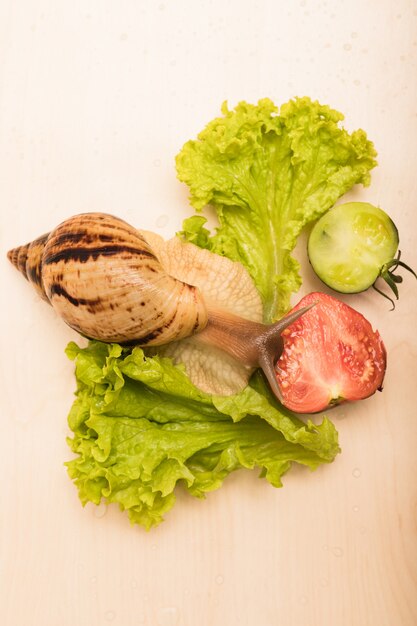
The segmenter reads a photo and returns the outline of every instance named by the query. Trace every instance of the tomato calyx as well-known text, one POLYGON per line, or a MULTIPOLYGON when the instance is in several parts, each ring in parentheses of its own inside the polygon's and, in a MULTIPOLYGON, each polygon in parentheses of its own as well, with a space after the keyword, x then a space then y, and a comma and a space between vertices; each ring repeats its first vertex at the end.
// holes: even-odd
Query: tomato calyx
MULTIPOLYGON (((416 272, 409 266, 400 260, 401 252, 399 249, 397 256, 386 263, 382 267, 378 278, 382 278, 392 291, 397 301, 399 298, 399 293, 397 285, 403 282, 403 277, 394 273, 398 267, 402 267, 411 273, 417 278, 416 272)), ((391 302, 392 306, 391 310, 395 310, 395 301, 388 295, 376 286, 376 281, 372 286, 374 290, 391 302)))

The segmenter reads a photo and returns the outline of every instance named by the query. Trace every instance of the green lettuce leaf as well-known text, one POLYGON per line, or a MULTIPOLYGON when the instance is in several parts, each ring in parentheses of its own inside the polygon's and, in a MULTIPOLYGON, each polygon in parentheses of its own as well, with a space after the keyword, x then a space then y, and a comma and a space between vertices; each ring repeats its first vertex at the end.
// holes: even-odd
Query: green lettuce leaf
POLYGON ((67 420, 74 436, 67 441, 76 456, 67 463, 69 475, 77 486, 82 503, 114 502, 127 512, 132 523, 137 523, 148 529, 159 523, 175 501, 174 487, 179 483, 193 496, 204 497, 205 493, 217 489, 231 472, 240 468, 259 468, 261 475, 277 488, 282 485, 281 478, 294 462, 315 469, 321 464, 331 462, 339 451, 337 433, 332 423, 325 418, 320 425, 305 423, 280 408, 266 386, 260 374, 255 374, 250 386, 238 395, 227 397, 209 396, 193 386, 181 367, 174 366, 170 359, 145 356, 140 348, 129 349, 92 341, 85 349, 70 343, 66 354, 76 362, 77 396, 67 420))
POLYGON ((290 305, 290 294, 300 289, 299 263, 290 255, 304 226, 318 218, 355 184, 369 185, 370 179, 369 171, 376 165, 374 147, 361 129, 350 134, 338 124, 344 118, 340 113, 305 97, 293 100, 282 106, 279 112, 270 99, 263 99, 255 106, 242 101, 231 112, 224 103, 222 110, 223 116, 212 120, 196 139, 186 143, 176 158, 178 178, 190 187, 190 200, 197 212, 209 204, 215 208, 220 224, 214 237, 205 226, 205 218, 198 215, 185 220, 182 235, 186 240, 245 264, 263 298, 265 322, 272 322, 286 312, 290 305))

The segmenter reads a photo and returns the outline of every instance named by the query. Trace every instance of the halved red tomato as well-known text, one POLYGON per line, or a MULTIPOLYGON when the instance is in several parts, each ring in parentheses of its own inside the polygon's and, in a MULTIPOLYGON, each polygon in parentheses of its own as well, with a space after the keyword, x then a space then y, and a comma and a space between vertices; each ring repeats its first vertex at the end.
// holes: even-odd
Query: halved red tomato
POLYGON ((371 325, 359 312, 329 295, 321 293, 310 293, 299 302, 293 311, 316 302, 313 307, 282 332, 284 350, 276 365, 276 373, 284 404, 287 408, 300 413, 314 413, 341 402, 358 400, 371 396, 377 389, 381 391, 386 367, 386 350, 378 332, 373 330, 371 325))

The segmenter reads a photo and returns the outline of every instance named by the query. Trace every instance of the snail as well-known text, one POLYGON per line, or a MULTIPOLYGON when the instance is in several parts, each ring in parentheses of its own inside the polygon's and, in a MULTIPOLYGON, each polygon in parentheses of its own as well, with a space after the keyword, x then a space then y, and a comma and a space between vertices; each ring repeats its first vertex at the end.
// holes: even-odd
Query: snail
POLYGON ((156 234, 138 230, 119 218, 104 213, 83 213, 67 219, 52 231, 28 244, 9 250, 8 258, 69 326, 87 338, 150 348, 184 363, 191 380, 203 390, 227 395, 244 387, 254 368, 261 367, 274 394, 282 399, 273 367, 284 349, 280 333, 311 307, 300 309, 271 325, 262 324, 262 302, 247 271, 241 264, 199 248, 176 237, 167 242, 156 234), (213 350, 214 357, 209 356, 208 347, 213 350))

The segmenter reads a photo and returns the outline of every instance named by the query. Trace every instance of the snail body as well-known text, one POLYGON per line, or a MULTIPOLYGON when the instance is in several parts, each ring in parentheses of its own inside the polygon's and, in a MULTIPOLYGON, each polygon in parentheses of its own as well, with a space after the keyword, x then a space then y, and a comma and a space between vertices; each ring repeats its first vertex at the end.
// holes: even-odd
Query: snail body
POLYGON ((283 351, 282 331, 311 307, 299 309, 276 323, 268 326, 262 323, 262 304, 258 293, 246 269, 240 264, 175 238, 167 242, 153 233, 141 232, 120 219, 104 213, 85 213, 69 218, 52 231, 30 243, 11 250, 8 254, 9 260, 29 281, 41 297, 48 302, 68 325, 86 337, 100 341, 167 347, 167 355, 184 363, 191 380, 205 391, 223 394, 235 393, 245 386, 254 368, 262 368, 275 395, 282 399, 273 366, 283 351), (210 347, 213 351, 208 359, 210 347))

